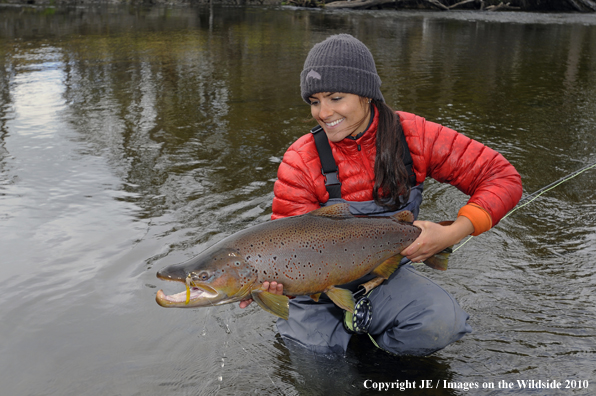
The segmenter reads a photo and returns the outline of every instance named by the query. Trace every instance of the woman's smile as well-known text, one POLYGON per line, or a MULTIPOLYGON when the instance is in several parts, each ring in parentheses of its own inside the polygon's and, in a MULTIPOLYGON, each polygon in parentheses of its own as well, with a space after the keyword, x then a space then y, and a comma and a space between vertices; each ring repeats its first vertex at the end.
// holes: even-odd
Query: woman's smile
POLYGON ((346 118, 341 118, 337 120, 332 122, 326 123, 327 126, 331 128, 336 126, 344 120, 346 118))

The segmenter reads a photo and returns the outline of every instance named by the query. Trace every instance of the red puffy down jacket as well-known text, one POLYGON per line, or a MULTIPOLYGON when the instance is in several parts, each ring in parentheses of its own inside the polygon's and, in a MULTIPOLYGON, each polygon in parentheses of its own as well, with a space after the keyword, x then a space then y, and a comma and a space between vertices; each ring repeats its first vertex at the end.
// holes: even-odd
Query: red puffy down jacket
MULTIPOLYGON (((407 112, 398 112, 413 161, 413 167, 418 184, 431 177, 440 182, 449 183, 470 196, 466 212, 474 225, 476 235, 497 224, 502 217, 517 204, 522 195, 521 177, 512 165, 499 153, 453 130, 407 112), (488 225, 482 225, 481 216, 490 217, 488 225)), ((313 136, 309 133, 301 137, 288 148, 278 171, 278 179, 275 183, 272 219, 303 214, 316 209, 329 198, 313 136)), ((374 168, 378 111, 369 129, 357 140, 347 138, 337 143, 329 142, 339 170, 342 198, 351 201, 373 200, 374 168)))

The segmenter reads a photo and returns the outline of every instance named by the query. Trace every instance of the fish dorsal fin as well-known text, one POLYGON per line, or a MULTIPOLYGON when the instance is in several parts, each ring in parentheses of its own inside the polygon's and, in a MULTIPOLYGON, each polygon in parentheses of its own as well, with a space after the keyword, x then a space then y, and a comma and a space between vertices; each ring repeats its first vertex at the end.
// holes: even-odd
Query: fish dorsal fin
POLYGON ((403 257, 399 254, 389 258, 382 263, 371 272, 376 275, 385 279, 388 279, 391 275, 398 268, 403 257))
POLYGON ((352 294, 349 290, 336 287, 332 286, 326 290, 325 289, 325 294, 338 306, 343 309, 352 313, 354 312, 355 301, 352 294))
POLYGON ((251 291, 251 295, 254 301, 262 308, 268 312, 273 314, 283 319, 288 320, 289 316, 289 298, 284 295, 280 295, 259 289, 251 291))
POLYGON ((350 205, 346 203, 340 203, 336 204, 322 207, 309 213, 309 215, 316 216, 320 216, 340 219, 351 218, 355 217, 351 213, 349 209, 350 205))
POLYGON ((406 210, 397 213, 391 216, 393 218, 398 221, 402 222, 413 223, 415 219, 413 213, 410 211, 406 210))

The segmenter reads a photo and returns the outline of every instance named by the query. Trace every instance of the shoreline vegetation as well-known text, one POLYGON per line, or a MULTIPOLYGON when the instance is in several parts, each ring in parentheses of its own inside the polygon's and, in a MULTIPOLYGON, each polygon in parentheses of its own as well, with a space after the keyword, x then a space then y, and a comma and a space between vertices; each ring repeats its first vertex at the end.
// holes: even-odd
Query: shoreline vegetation
MULTIPOLYGON (((501 0, 335 0, 323 0, 323 7, 337 9, 341 8, 360 9, 381 9, 385 8, 398 9, 430 9, 446 11, 454 9, 462 9, 484 11, 538 11, 545 12, 549 11, 562 12, 567 12, 572 11, 585 13, 596 12, 596 0, 513 0, 505 2, 501 0)), ((290 4, 311 7, 320 6, 321 1, 315 0, 288 0, 290 4)))
POLYGON ((447 11, 455 9, 462 10, 474 10, 486 12, 499 11, 567 12, 592 13, 596 12, 596 0, 463 0, 0 0, 0 5, 59 6, 88 5, 110 4, 115 5, 191 5, 210 4, 233 5, 288 5, 307 8, 349 9, 423 9, 447 11))

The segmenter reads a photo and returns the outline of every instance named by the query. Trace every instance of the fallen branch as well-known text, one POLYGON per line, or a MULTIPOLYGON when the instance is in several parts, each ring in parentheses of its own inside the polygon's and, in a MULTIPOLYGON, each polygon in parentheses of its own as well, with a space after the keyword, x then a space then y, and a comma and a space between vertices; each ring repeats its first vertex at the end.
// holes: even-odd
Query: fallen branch
POLYGON ((592 11, 596 11, 596 2, 593 0, 568 0, 568 3, 570 3, 574 9, 581 12, 592 11))
POLYGON ((501 2, 497 5, 492 5, 485 8, 488 11, 492 11, 511 10, 520 10, 520 7, 518 7, 510 6, 510 3, 503 4, 505 3, 501 2))
POLYGON ((366 9, 379 6, 386 4, 396 2, 393 0, 355 0, 353 1, 336 1, 325 5, 325 8, 340 8, 361 9, 366 9))
POLYGON ((448 6, 448 9, 453 9, 457 7, 459 7, 470 3, 474 3, 478 0, 465 0, 460 2, 459 2, 450 6, 448 6))
POLYGON ((442 10, 446 10, 445 11, 449 10, 449 8, 443 4, 441 3, 437 0, 425 0, 428 2, 442 10))

